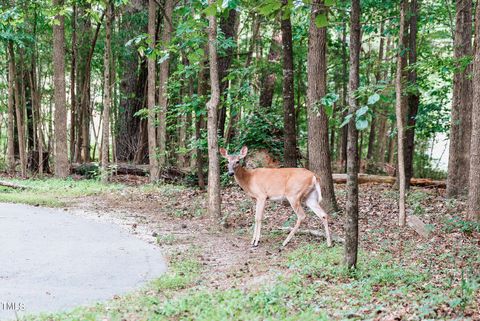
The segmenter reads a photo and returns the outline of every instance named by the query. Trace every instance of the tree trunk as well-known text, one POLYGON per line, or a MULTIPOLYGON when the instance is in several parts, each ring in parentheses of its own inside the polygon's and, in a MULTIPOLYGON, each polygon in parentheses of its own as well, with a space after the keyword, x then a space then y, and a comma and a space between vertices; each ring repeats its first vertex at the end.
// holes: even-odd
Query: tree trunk
POLYGON ((404 86, 406 78, 405 75, 407 52, 404 48, 407 48, 407 42, 406 31, 408 27, 406 18, 408 2, 407 0, 402 0, 400 7, 400 23, 398 51, 397 56, 396 89, 396 108, 397 136, 397 144, 398 152, 397 156, 398 166, 399 190, 399 226, 405 226, 406 220, 405 200, 406 196, 405 155, 405 113, 407 105, 406 95, 404 95, 404 86))
MULTIPOLYGON (((377 138, 377 150, 374 157, 375 161, 380 162, 385 162, 385 156, 387 148, 388 136, 387 137, 388 125, 388 119, 386 114, 386 108, 384 108, 382 113, 379 117, 379 121, 377 138)), ((387 54, 391 48, 391 41, 389 36, 387 36, 386 47, 385 55, 383 52, 383 46, 381 46, 379 51, 383 54, 381 58, 379 52, 379 63, 387 62, 387 54)), ((386 83, 388 80, 388 75, 389 77, 388 69, 386 69, 383 75, 383 79, 386 83)), ((383 45, 383 37, 379 44, 383 45)), ((383 23, 382 25, 382 34, 383 32, 383 23)))
POLYGON ((453 83, 453 95, 451 121, 450 142, 448 172, 447 183, 447 197, 456 197, 466 192, 467 183, 469 180, 470 146, 472 107, 472 80, 468 78, 472 70, 472 65, 462 68, 462 61, 466 58, 472 55, 472 46, 471 42, 472 32, 472 0, 456 0, 456 22, 454 42, 454 57, 457 64, 457 69, 454 74, 453 83))
POLYGON ((72 7, 72 15, 71 19, 72 29, 72 42, 71 46, 72 56, 71 60, 70 85, 70 97, 71 101, 70 122, 70 158, 71 162, 75 161, 75 145, 77 140, 76 137, 77 113, 76 94, 76 84, 77 62, 77 35, 76 31, 77 21, 77 9, 76 4, 77 3, 73 2, 72 7))
POLYGON ((480 221, 480 2, 477 2, 475 17, 475 52, 473 66, 473 95, 472 126, 471 146, 470 171, 468 203, 468 211, 470 219, 480 221))
MULTIPOLYGON (((53 52, 54 84, 55 106, 55 151, 54 155, 55 165, 55 177, 66 178, 69 174, 69 168, 67 140, 67 116, 66 101, 65 78, 65 43, 64 20, 64 16, 60 14, 57 14, 55 19, 59 21, 59 23, 53 25, 53 52)), ((63 0, 54 0, 53 2, 54 6, 63 6, 63 0)))
MULTIPOLYGON (((147 68, 148 66, 147 91, 148 125, 148 151, 149 157, 150 179, 151 182, 155 182, 159 180, 159 169, 156 146, 155 109, 155 75, 156 58, 148 57, 147 68)), ((155 0, 149 0, 148 19, 148 32, 151 42, 151 47, 155 46, 156 22, 156 4, 155 0)))
POLYGON ((15 120, 14 111, 15 113, 14 98, 15 74, 14 57, 9 52, 8 65, 8 114, 7 137, 7 142, 8 146, 7 148, 8 170, 11 175, 15 172, 15 151, 14 138, 15 140, 14 127, 15 120))
MULTIPOLYGON (((359 161, 357 141, 358 141, 358 131, 357 131, 354 116, 348 124, 347 161, 347 193, 346 212, 345 235, 345 253, 344 260, 347 268, 355 268, 357 263, 358 241, 358 181, 359 161)), ((360 15, 360 0, 352 0, 350 35, 350 62, 349 85, 349 93, 348 97, 349 103, 349 113, 354 114, 357 109, 357 102, 355 96, 356 91, 359 86, 359 62, 361 42, 360 15)))
POLYGON ((31 71, 29 79, 30 83, 31 91, 31 97, 34 116, 34 127, 36 130, 38 137, 35 148, 32 152, 32 155, 35 159, 35 154, 39 155, 37 163, 38 167, 33 170, 37 170, 39 176, 42 177, 44 170, 44 164, 43 141, 43 134, 41 112, 41 98, 39 86, 39 82, 37 82, 37 60, 36 51, 39 50, 35 47, 33 48, 36 49, 32 52, 31 71))
MULTIPOLYGON (((90 133, 91 111, 90 105, 91 101, 91 96, 90 92, 91 86, 91 64, 95 47, 102 22, 105 15, 103 13, 97 25, 94 35, 92 39, 88 53, 82 52, 81 60, 85 59, 85 63, 82 70, 82 86, 80 100, 81 115, 80 118, 80 126, 79 130, 81 139, 79 139, 80 143, 80 150, 78 155, 83 162, 90 162, 90 133)), ((83 25, 83 30, 82 30, 84 38, 82 47, 87 43, 90 38, 91 28, 91 24, 89 20, 86 20, 83 25)))
MULTIPOLYGON (((197 173, 198 185, 201 190, 204 190, 206 184, 203 169, 204 171, 204 163, 205 163, 203 151, 201 147, 196 147, 196 169, 197 173)), ((199 98, 200 98, 206 95, 206 89, 207 84, 205 64, 205 60, 200 61, 200 68, 198 78, 198 82, 197 93, 199 98)), ((204 117, 202 113, 197 111, 195 114, 196 115, 195 126, 195 138, 197 142, 197 146, 199 146, 199 142, 202 138, 202 132, 205 127, 205 122, 204 117)))
MULTIPOLYGON (((230 67, 233 60, 234 52, 234 48, 229 47, 226 50, 225 55, 220 56, 218 59, 218 67, 220 86, 220 96, 221 98, 220 107, 218 111, 218 129, 220 137, 224 137, 225 129, 225 125, 227 112, 225 104, 226 98, 226 91, 228 87, 229 81, 224 79, 227 75, 230 67)), ((237 9, 230 9, 227 16, 220 19, 220 28, 224 35, 225 40, 232 39, 235 41, 236 37, 237 15, 237 9)))
POLYGON ((326 27, 318 28, 315 23, 317 15, 326 15, 326 9, 322 0, 314 0, 312 3, 312 11, 310 20, 309 35, 308 62, 308 87, 307 91, 308 103, 308 150, 309 168, 320 178, 324 209, 328 212, 337 211, 337 206, 333 186, 328 137, 328 118, 320 101, 326 95, 327 81, 327 71, 326 50, 327 32, 326 27))
POLYGON ((105 40, 104 65, 104 94, 103 115, 102 148, 102 156, 101 160, 102 172, 102 181, 107 182, 108 180, 107 169, 109 161, 109 154, 110 146, 109 142, 110 126, 111 95, 111 26, 113 18, 113 3, 107 0, 106 7, 105 40))
MULTIPOLYGON (((211 96, 207 104, 208 116, 208 133, 208 155, 209 161, 208 184, 208 210, 210 217, 217 219, 221 216, 220 178, 220 174, 218 152, 217 109, 218 109, 220 97, 220 89, 218 69, 217 48, 217 22, 215 14, 208 17, 209 24, 208 31, 208 45, 210 68, 211 96)), ((209 0, 207 4, 212 5, 215 0, 209 0)))
MULTIPOLYGON (((160 64, 159 81, 159 106, 160 110, 158 115, 159 119, 159 124, 157 134, 159 153, 159 166, 163 168, 166 164, 166 141, 167 123, 166 121, 168 104, 167 97, 167 87, 169 75, 169 69, 170 59, 166 59, 160 64)), ((170 41, 173 28, 171 24, 174 5, 173 0, 166 0, 165 3, 164 12, 163 27, 161 37, 163 48, 167 48, 170 41)))
MULTIPOLYGON (((283 9, 289 12, 282 12, 281 28, 283 51, 283 89, 282 93, 283 97, 284 119, 284 161, 285 167, 297 167, 296 133, 295 107, 294 104, 294 78, 292 32, 292 28, 289 9, 283 9)), ((288 0, 282 0, 282 6, 288 6, 288 0)))
MULTIPOLYGON (((342 115, 342 121, 347 115, 347 81, 347 66, 348 62, 347 57, 347 46, 346 37, 347 33, 346 31, 347 27, 344 21, 342 31, 342 92, 342 104, 344 111, 342 115)), ((340 162, 343 172, 346 172, 347 160, 348 126, 345 126, 341 128, 340 150, 339 154, 340 162)))
MULTIPOLYGON (((276 73, 272 71, 265 75, 263 80, 259 98, 259 105, 261 109, 266 110, 270 110, 272 105, 274 93, 276 78, 276 73)), ((280 56, 281 42, 281 37, 275 36, 277 37, 273 37, 270 47, 268 57, 268 65, 272 65, 278 61, 280 56)))
POLYGON ((410 19, 409 24, 410 28, 409 35, 409 60, 408 64, 415 67, 409 69, 408 74, 408 79, 409 87, 414 89, 414 91, 410 93, 407 98, 408 105, 407 126, 405 136, 405 174, 406 188, 408 189, 410 185, 410 180, 413 176, 413 161, 415 146, 415 128, 416 120, 419 104, 419 93, 417 88, 417 74, 415 65, 417 60, 417 31, 418 9, 417 0, 412 0, 410 4, 410 19))
POLYGON ((20 99, 20 89, 19 82, 17 78, 17 75, 14 50, 12 41, 9 41, 8 46, 10 57, 11 64, 14 88, 15 111, 16 117, 17 134, 19 154, 20 160, 21 172, 21 176, 25 178, 26 176, 26 158, 24 126, 24 122, 22 110, 22 103, 20 99))
POLYGON ((376 118, 372 118, 370 126, 369 138, 368 139, 367 154, 366 159, 368 160, 372 160, 373 158, 375 146, 375 142, 376 122, 376 118))

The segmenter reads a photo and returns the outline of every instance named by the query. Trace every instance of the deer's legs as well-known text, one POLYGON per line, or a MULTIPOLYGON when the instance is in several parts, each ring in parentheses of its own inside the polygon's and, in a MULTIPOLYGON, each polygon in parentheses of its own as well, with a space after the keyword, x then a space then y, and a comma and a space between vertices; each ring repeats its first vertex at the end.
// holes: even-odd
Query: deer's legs
POLYGON ((312 194, 311 194, 307 197, 306 201, 306 205, 321 219, 325 229, 325 233, 327 242, 327 246, 332 246, 331 238, 328 223, 328 215, 318 203, 318 201, 316 197, 312 194))
POLYGON ((283 246, 286 246, 298 229, 300 225, 305 218, 306 216, 301 205, 300 199, 288 199, 291 205, 297 216, 297 221, 295 225, 283 243, 283 246))
POLYGON ((254 231, 252 240, 251 244, 254 246, 258 246, 259 241, 261 232, 261 222, 262 222, 265 205, 266 199, 257 199, 256 206, 255 222, 254 227, 254 231))

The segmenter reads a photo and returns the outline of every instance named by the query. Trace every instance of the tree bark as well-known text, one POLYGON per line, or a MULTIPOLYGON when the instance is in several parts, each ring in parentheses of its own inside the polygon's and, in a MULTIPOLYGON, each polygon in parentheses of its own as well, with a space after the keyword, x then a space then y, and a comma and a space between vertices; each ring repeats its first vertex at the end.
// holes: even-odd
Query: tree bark
MULTIPOLYGON (((224 137, 225 129, 225 125, 227 112, 225 104, 226 98, 226 91, 228 87, 229 81, 224 79, 227 75, 230 67, 233 60, 234 52, 234 48, 229 47, 224 54, 218 58, 218 67, 220 86, 220 96, 221 98, 220 107, 218 111, 218 130, 221 137, 224 137)), ((226 40, 230 38, 235 41, 236 37, 237 15, 237 11, 234 9, 230 9, 227 16, 220 19, 220 29, 223 33, 226 40)))
MULTIPOLYGON (((355 268, 357 263, 358 241, 358 179, 359 163, 358 148, 357 144, 358 140, 358 130, 356 129, 355 118, 353 116, 348 125, 347 160, 347 194, 346 211, 345 234, 345 252, 344 261, 347 268, 355 268)), ((359 86, 359 62, 361 43, 360 14, 360 0, 352 0, 350 23, 350 62, 349 85, 349 92, 348 96, 349 104, 349 113, 354 114, 358 108, 355 93, 359 86)))
MULTIPOLYGON (((159 106, 160 110, 158 115, 159 119, 159 124, 157 132, 158 147, 159 151, 159 166, 163 168, 166 164, 166 141, 167 123, 166 121, 168 104, 167 97, 167 87, 169 75, 169 68, 170 60, 169 58, 160 63, 159 82, 159 106)), ((173 28, 171 24, 174 5, 173 0, 166 0, 164 10, 163 27, 161 37, 162 45, 163 49, 167 48, 170 41, 173 28)))
POLYGON ((406 212, 405 208, 406 188, 405 163, 405 115, 407 104, 406 95, 404 95, 405 74, 407 53, 406 54, 407 42, 406 32, 408 24, 406 17, 408 5, 408 0, 402 0, 400 7, 400 23, 398 51, 397 56, 396 87, 396 106, 397 138, 397 146, 398 152, 397 156, 399 185, 399 215, 398 219, 399 226, 405 226, 406 222, 406 212))
POLYGON ((450 136, 449 158, 447 184, 447 197, 457 197, 466 192, 467 183, 469 180, 470 146, 472 107, 472 82, 469 76, 472 70, 471 64, 462 69, 462 60, 472 55, 472 45, 471 41, 472 33, 472 0, 456 0, 456 21, 454 41, 454 57, 457 64, 457 69, 454 74, 453 83, 453 93, 450 136))
POLYGON ((15 172, 15 146, 14 142, 15 138, 14 130, 15 126, 15 118, 14 111, 15 113, 14 98, 15 74, 14 58, 9 51, 8 64, 8 113, 7 136, 7 151, 8 167, 8 171, 11 175, 15 172))
POLYGON ((336 211, 337 207, 333 185, 329 146, 328 135, 328 119, 323 106, 320 101, 326 95, 327 81, 327 59, 326 55, 327 47, 327 32, 326 27, 318 28, 315 22, 317 15, 327 15, 323 0, 312 0, 312 11, 310 20, 307 71, 308 86, 307 90, 308 104, 307 115, 308 113, 308 150, 309 168, 320 178, 324 209, 328 212, 336 211))
POLYGON ((105 41, 104 64, 104 91, 103 118, 102 145, 102 156, 101 160, 102 172, 102 181, 107 182, 108 180, 107 169, 109 161, 109 154, 110 146, 109 142, 110 126, 111 95, 111 26, 113 18, 113 3, 107 0, 106 6, 105 41))
MULTIPOLYGON (((66 95, 65 82, 65 41, 64 20, 64 16, 58 13, 55 18, 59 23, 53 25, 53 58, 54 76, 55 116, 55 151, 54 155, 55 163, 55 177, 66 178, 69 174, 69 166, 67 140, 67 123, 66 95)), ((54 0, 53 2, 54 6, 59 7, 64 5, 63 0, 54 0)))
MULTIPOLYGON (((203 151, 201 147, 196 147, 196 169, 197 173, 198 185, 201 190, 204 190, 206 185, 204 173, 204 166, 205 160, 203 151)), ((200 98, 206 95, 206 89, 207 84, 205 64, 205 60, 200 61, 200 68, 198 78, 198 82, 197 93, 199 98, 200 98)), ((195 138, 197 142, 197 146, 199 146, 199 142, 202 138, 202 132, 205 127, 205 122, 204 118, 203 113, 197 111, 195 114, 196 115, 195 124, 195 138)))
POLYGON ((20 161, 21 171, 21 176, 25 178, 26 176, 26 160, 25 139, 24 120, 22 110, 22 103, 20 97, 20 87, 17 75, 13 42, 9 40, 8 47, 9 51, 12 70, 14 95, 15 105, 15 110, 17 133, 18 145, 20 161))
POLYGON ((71 61, 70 84, 70 98, 71 102, 70 121, 70 161, 73 162, 75 156, 76 132, 77 119, 76 88, 77 59, 77 31, 76 33, 77 25, 77 11, 76 2, 73 2, 72 7, 72 15, 71 19, 72 29, 72 42, 71 46, 72 56, 71 61))
POLYGON ((405 174, 406 188, 408 189, 410 185, 410 180, 413 176, 413 161, 415 146, 415 128, 416 120, 419 104, 419 93, 417 88, 417 74, 415 65, 417 60, 417 33, 418 7, 417 0, 412 0, 410 4, 409 39, 408 38, 409 46, 409 59, 408 64, 415 67, 409 69, 408 76, 409 87, 415 90, 409 94, 407 98, 408 107, 407 122, 407 126, 405 136, 405 174))
MULTIPOLYGON (((217 109, 218 109, 220 97, 220 86, 219 82, 217 50, 216 46, 217 42, 217 19, 215 15, 208 16, 209 25, 208 30, 208 39, 210 71, 211 93, 210 99, 207 104, 208 116, 208 133, 208 155, 209 161, 208 184, 208 210, 210 217, 217 219, 221 216, 220 178, 220 174, 218 152, 217 109)), ((215 0, 209 0, 207 4, 212 5, 215 0)))
MULTIPOLYGON (((260 92, 259 103, 260 108, 267 111, 271 109, 274 94, 275 84, 277 78, 275 72, 270 72, 265 75, 263 80, 262 85, 260 92)), ((272 39, 267 60, 269 65, 276 63, 279 59, 280 55, 281 43, 281 37, 277 36, 272 39)))
MULTIPOLYGON (((120 93, 119 104, 119 111, 116 126, 116 155, 117 161, 131 162, 132 161, 143 162, 147 160, 148 138, 141 136, 141 130, 142 124, 146 121, 134 116, 136 112, 145 107, 145 101, 147 70, 145 62, 139 63, 139 55, 137 50, 133 46, 123 47, 124 54, 119 56, 119 63, 123 72, 121 77, 119 89, 120 93)), ((119 35, 124 35, 123 42, 127 42, 128 40, 141 33, 145 33, 147 29, 137 18, 139 14, 143 14, 146 4, 141 0, 135 0, 130 2, 126 5, 120 21, 120 28, 124 31, 119 35)))
POLYGON ((296 133, 295 107, 294 104, 294 70, 292 32, 292 28, 290 16, 290 8, 288 8, 288 0, 282 0, 282 5, 287 12, 282 12, 281 27, 283 54, 283 89, 282 93, 283 97, 284 121, 284 161, 285 167, 297 167, 296 133))
MULTIPOLYGON (((377 150, 375 153, 374 160, 381 163, 385 162, 388 138, 387 134, 388 128, 388 121, 387 116, 384 111, 379 117, 379 121, 377 139, 377 150)), ((383 46, 381 46, 379 52, 379 63, 387 62, 387 53, 390 52, 391 46, 391 40, 389 36, 387 36, 386 47, 385 53, 383 53, 383 46), (380 53, 382 53, 382 57, 380 57, 380 53)), ((386 68, 382 76, 385 83, 389 82, 389 72, 386 68)), ((383 45, 383 37, 379 44, 383 45)), ((383 34, 383 29, 381 29, 381 30, 383 34)))
MULTIPOLYGON (((348 62, 347 57, 347 44, 346 40, 347 30, 346 32, 347 26, 344 21, 342 31, 342 92, 342 103, 344 111, 342 115, 343 120, 347 115, 347 109, 346 111, 347 103, 347 66, 348 62)), ((346 172, 347 168, 347 152, 348 130, 348 126, 344 126, 341 130, 340 148, 339 159, 340 157, 340 162, 343 172, 346 172)))
POLYGON ((475 17, 475 52, 473 66, 473 95, 472 126, 471 145, 470 149, 471 153, 470 164, 469 192, 468 197, 468 211, 470 219, 480 221, 480 2, 477 2, 475 17))
MULTIPOLYGON (((148 71, 147 86, 147 91, 148 125, 148 151, 149 157, 150 179, 151 182, 155 182, 159 180, 159 169, 156 145, 155 110, 155 73, 156 59, 149 56, 147 64, 148 71)), ((156 23, 156 0, 149 0, 148 15, 148 32, 151 42, 151 46, 155 47, 156 23)))

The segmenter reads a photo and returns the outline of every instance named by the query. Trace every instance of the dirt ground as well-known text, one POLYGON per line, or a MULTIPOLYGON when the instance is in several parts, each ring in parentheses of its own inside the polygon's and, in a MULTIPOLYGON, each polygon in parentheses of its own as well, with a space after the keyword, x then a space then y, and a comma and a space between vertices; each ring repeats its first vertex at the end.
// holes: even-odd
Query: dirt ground
MULTIPOLYGON (((298 233, 284 250, 280 246, 287 233, 279 228, 293 224, 295 217, 288 204, 271 202, 266 209, 260 245, 255 249, 250 246, 254 212, 254 203, 235 185, 222 190, 222 211, 225 216, 220 219, 210 219, 206 213, 206 193, 195 189, 171 186, 161 193, 133 187, 119 192, 78 199, 72 204, 72 208, 86 211, 99 219, 114 221, 145 240, 158 244, 170 259, 193 246, 197 248, 198 258, 205 267, 200 284, 214 289, 241 288, 257 288, 267 283, 280 273, 289 274, 288 270, 281 264, 282 254, 308 242, 326 242, 323 238, 298 233)), ((441 282, 443 278, 450 278, 455 282, 460 282, 460 271, 467 258, 462 248, 466 244, 480 246, 480 234, 476 231, 461 232, 456 230, 445 232, 446 221, 464 217, 465 204, 461 201, 453 202, 445 200, 445 190, 438 189, 412 188, 408 208, 410 214, 415 214, 426 224, 430 232, 428 239, 423 238, 410 228, 398 228, 397 222, 396 192, 388 185, 365 185, 360 187, 360 213, 359 217, 360 247, 365 252, 387 251, 393 259, 401 263, 405 258, 405 247, 414 244, 416 248, 408 250, 408 261, 431 266, 439 271, 432 283, 441 282), (447 252, 453 253, 454 261, 442 259, 447 252), (445 270, 452 271, 445 275, 445 270)), ((343 213, 332 214, 330 226, 333 233, 341 237, 343 229, 343 213)), ((300 229, 323 230, 320 220, 310 213, 300 229)), ((343 210, 345 203, 344 186, 336 185, 339 208, 343 210)), ((122 180, 131 185, 142 185, 143 180, 137 177, 134 181, 122 180)), ((480 320, 480 311, 471 311, 472 318, 480 320)), ((480 268, 478 261, 471 268, 479 272, 480 268)), ((478 292, 475 299, 480 303, 478 292)))

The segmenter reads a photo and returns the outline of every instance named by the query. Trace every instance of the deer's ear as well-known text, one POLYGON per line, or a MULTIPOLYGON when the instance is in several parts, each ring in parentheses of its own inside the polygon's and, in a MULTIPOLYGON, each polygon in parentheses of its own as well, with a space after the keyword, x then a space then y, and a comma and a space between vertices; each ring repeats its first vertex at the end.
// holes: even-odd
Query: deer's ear
POLYGON ((222 156, 226 158, 227 156, 227 152, 224 148, 220 148, 219 151, 222 156))
POLYGON ((248 150, 248 147, 247 146, 243 146, 240 152, 240 158, 244 158, 247 154, 248 150))

